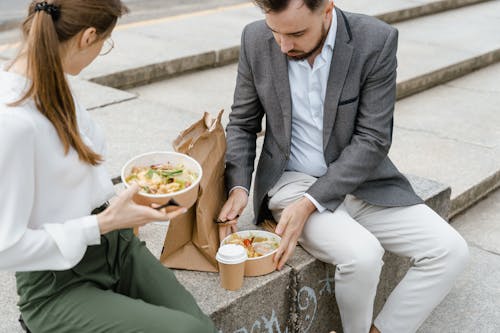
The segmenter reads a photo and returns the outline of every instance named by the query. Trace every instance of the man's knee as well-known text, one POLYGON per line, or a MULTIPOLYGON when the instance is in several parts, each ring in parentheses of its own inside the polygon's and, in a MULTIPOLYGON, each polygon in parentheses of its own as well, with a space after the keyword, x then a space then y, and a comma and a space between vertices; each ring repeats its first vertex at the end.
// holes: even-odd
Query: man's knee
POLYGON ((385 251, 378 241, 374 240, 374 241, 366 243, 362 246, 354 249, 349 257, 349 259, 344 262, 337 265, 337 273, 353 274, 360 277, 367 278, 371 276, 378 281, 379 274, 383 263, 382 259, 385 251))
POLYGON ((441 233, 440 237, 436 237, 435 241, 431 248, 421 254, 418 258, 414 258, 416 266, 433 266, 437 267, 446 275, 456 275, 463 271, 469 260, 469 249, 467 243, 460 234, 450 227, 446 233, 441 233))
POLYGON ((455 273, 459 273, 463 271, 467 264, 469 260, 470 255, 468 246, 465 240, 458 233, 454 233, 454 235, 449 237, 445 243, 444 241, 443 247, 446 254, 446 265, 447 269, 455 273))

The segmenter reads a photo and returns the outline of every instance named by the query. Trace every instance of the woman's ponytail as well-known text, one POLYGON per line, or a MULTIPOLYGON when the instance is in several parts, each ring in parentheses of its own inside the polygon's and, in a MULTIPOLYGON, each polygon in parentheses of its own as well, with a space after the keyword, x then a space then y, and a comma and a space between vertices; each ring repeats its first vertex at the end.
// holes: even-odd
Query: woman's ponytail
POLYGON ((23 24, 23 30, 26 41, 25 53, 20 55, 27 58, 27 73, 31 80, 31 84, 25 94, 16 102, 11 105, 19 105, 29 99, 33 99, 37 109, 53 124, 63 144, 66 154, 72 146, 79 155, 80 160, 92 165, 97 165, 103 161, 102 157, 85 144, 79 132, 75 104, 63 68, 60 45, 88 27, 95 27, 101 35, 109 34, 114 27, 118 18, 127 10, 119 0, 58 0, 49 3, 33 2, 28 17, 23 24))

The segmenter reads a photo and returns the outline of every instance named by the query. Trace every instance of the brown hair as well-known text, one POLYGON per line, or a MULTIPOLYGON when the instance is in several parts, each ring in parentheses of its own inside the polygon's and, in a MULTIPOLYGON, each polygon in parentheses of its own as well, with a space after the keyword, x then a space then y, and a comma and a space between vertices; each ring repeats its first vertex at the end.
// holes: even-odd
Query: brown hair
POLYGON ((22 28, 25 41, 24 53, 19 53, 18 58, 26 54, 27 60, 27 73, 31 80, 29 88, 25 94, 17 101, 10 105, 14 106, 19 105, 25 101, 32 98, 37 108, 54 126, 64 146, 66 155, 69 151, 70 147, 74 148, 82 161, 92 165, 97 165, 102 162, 102 157, 85 144, 80 136, 78 128, 75 104, 63 70, 60 48, 61 44, 68 41, 86 29, 91 27, 95 28, 98 36, 98 41, 109 37, 119 17, 128 11, 120 0, 48 0, 48 4, 54 6, 58 9, 58 14, 54 15, 47 11, 35 10, 40 5, 42 1, 33 1, 29 8, 28 16, 23 23, 22 28))
MULTIPOLYGON (((292 0, 253 0, 256 5, 260 8, 266 13, 271 12, 279 13, 287 8, 291 1, 292 0)), ((319 8, 328 1, 326 0, 303 0, 304 4, 312 11, 314 11, 319 8)))

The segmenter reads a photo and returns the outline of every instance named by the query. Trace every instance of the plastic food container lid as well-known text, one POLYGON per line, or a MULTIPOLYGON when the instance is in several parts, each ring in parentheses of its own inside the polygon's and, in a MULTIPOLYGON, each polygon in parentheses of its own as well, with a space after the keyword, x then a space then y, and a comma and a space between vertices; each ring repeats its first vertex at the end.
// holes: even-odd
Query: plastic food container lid
POLYGON ((216 258, 217 261, 223 264, 238 264, 246 261, 248 258, 246 249, 243 246, 235 244, 227 244, 229 245, 224 245, 220 247, 217 253, 216 258))

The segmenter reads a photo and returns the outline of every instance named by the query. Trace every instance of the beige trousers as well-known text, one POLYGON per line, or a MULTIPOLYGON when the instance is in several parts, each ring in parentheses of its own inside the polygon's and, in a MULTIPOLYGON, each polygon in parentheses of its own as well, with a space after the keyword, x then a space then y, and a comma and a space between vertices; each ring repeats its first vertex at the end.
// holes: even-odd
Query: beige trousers
MULTIPOLYGON (((313 213, 307 222, 299 241, 300 245, 313 256, 322 261, 336 265, 335 278, 335 292, 345 333, 368 333, 373 320, 373 305, 380 274, 383 263, 382 258, 385 250, 389 251, 401 256, 411 258, 412 265, 404 278, 393 291, 374 322, 376 327, 383 333, 396 333, 415 332, 433 310, 443 299, 451 289, 457 276, 463 271, 468 260, 468 248, 466 242, 450 225, 425 204, 403 207, 381 207, 371 205, 348 194, 343 203, 333 212, 329 211, 313 213)), ((270 198, 269 208, 278 222, 284 207, 300 198, 317 179, 299 172, 286 172, 268 194, 270 198)))

